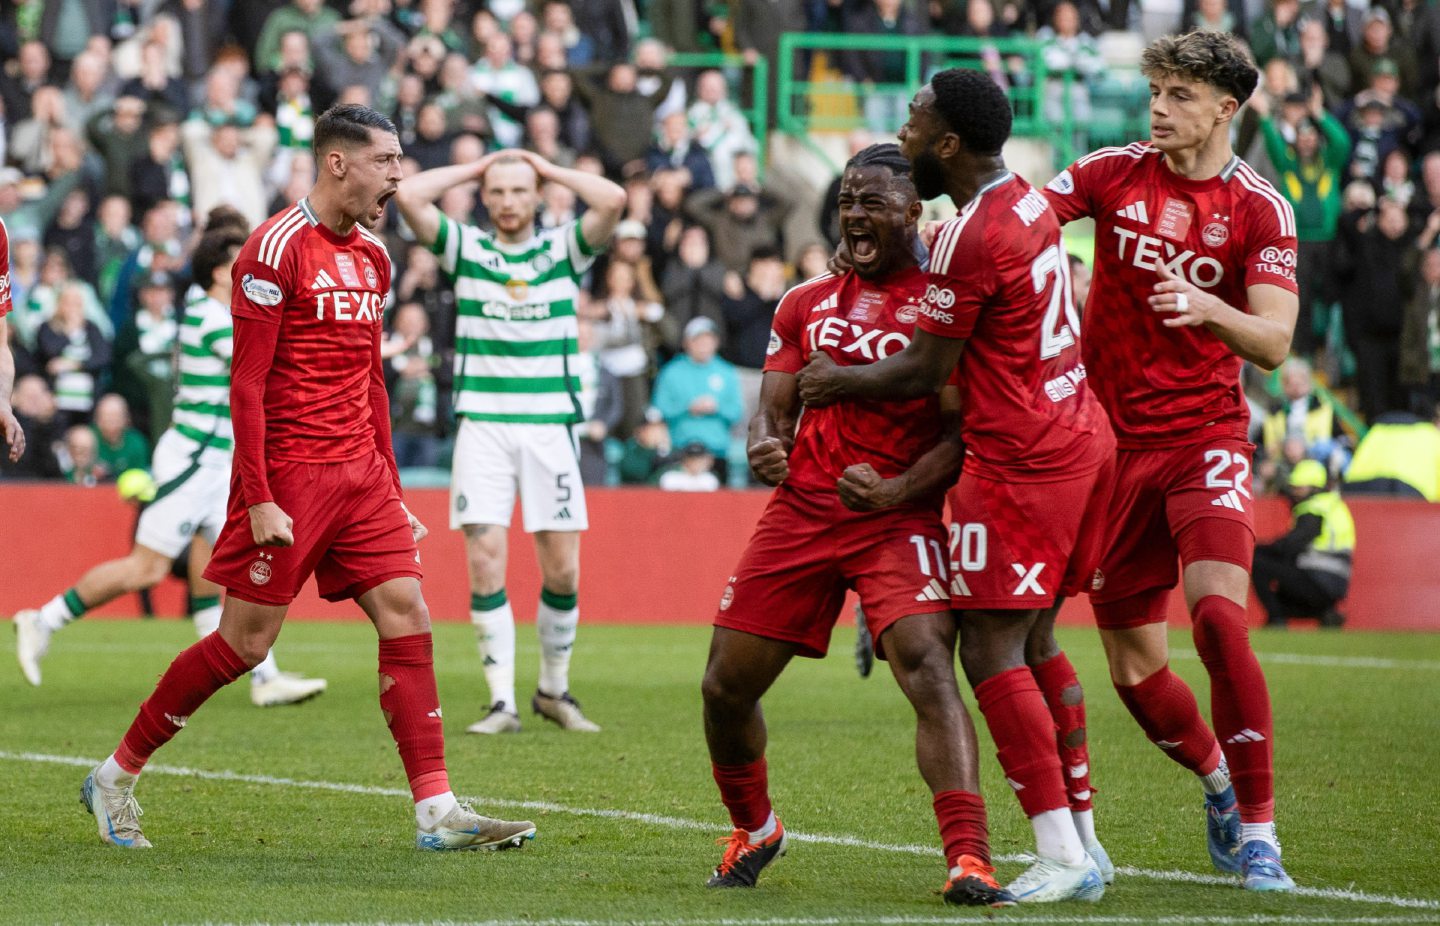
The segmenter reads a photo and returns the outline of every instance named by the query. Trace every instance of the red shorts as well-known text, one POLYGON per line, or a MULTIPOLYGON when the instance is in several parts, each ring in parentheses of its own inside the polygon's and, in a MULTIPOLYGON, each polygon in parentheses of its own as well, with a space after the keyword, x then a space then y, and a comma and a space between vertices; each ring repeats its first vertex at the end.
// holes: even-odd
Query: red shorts
POLYGON ((1101 467, 1085 475, 1058 482, 1004 482, 965 473, 949 494, 951 522, 949 531, 952 602, 955 609, 1024 610, 1049 608, 1058 597, 1070 597, 1089 589, 1102 547, 1105 522, 1113 482, 1114 454, 1107 446, 1101 467))
POLYGON ((314 572, 321 597, 334 601, 355 598, 390 579, 405 576, 422 577, 418 550, 386 462, 378 452, 357 459, 336 463, 270 462, 267 466, 270 486, 275 502, 293 521, 294 544, 290 547, 259 547, 253 541, 248 511, 233 480, 226 521, 203 576, 243 600, 270 606, 288 605, 297 596, 305 580, 314 572))
POLYGON ((792 490, 782 486, 775 492, 722 596, 714 625, 795 644, 803 656, 823 658, 848 588, 858 592, 876 648, 883 659, 882 634, 893 622, 910 615, 947 612, 950 608, 943 542, 943 526, 939 513, 910 508, 861 513, 844 508, 837 494, 792 490))
POLYGON ((1091 597, 1099 626, 1110 630, 1164 621, 1168 594, 1180 578, 1178 562, 1221 561, 1251 570, 1254 546, 1254 505, 1251 480, 1252 443, 1232 438, 1222 438, 1181 447, 1119 450, 1111 519, 1107 525, 1105 550, 1091 597))

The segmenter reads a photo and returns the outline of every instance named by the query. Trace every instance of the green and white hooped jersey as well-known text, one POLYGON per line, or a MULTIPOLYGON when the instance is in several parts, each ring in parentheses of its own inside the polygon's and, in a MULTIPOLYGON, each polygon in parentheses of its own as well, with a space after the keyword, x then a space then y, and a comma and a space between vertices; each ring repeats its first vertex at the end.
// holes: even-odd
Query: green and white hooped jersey
POLYGON ((233 430, 230 405, 230 381, 233 335, 231 312, 228 306, 203 293, 187 300, 179 337, 178 386, 170 429, 205 451, 205 457, 210 461, 228 463, 233 449, 233 430))
POLYGON ((579 281, 592 264, 597 251, 584 242, 578 220, 541 232, 522 245, 502 245, 492 234, 442 215, 439 232, 432 246, 448 279, 454 284, 457 299, 455 393, 457 414, 470 420, 522 424, 570 424, 580 420, 580 373, 575 367, 579 281))

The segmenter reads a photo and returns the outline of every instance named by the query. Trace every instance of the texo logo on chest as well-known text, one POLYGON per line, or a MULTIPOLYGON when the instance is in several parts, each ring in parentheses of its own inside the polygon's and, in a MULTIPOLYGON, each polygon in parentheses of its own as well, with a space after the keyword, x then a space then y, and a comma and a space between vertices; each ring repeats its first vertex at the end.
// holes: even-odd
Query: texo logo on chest
POLYGON ((910 342, 909 337, 899 332, 888 332, 875 328, 869 329, 835 316, 829 316, 810 323, 805 327, 809 349, 836 348, 845 353, 857 354, 864 359, 872 361, 885 358, 905 348, 910 342))
POLYGON ((378 322, 383 308, 383 299, 380 294, 372 291, 355 292, 340 290, 316 294, 316 320, 324 320, 328 310, 335 321, 378 322))
POLYGON ((1219 260, 1206 256, 1197 256, 1193 250, 1188 249, 1180 251, 1172 243, 1116 225, 1111 227, 1118 240, 1118 254, 1122 261, 1127 261, 1139 269, 1155 271, 1161 262, 1171 273, 1199 287, 1209 289, 1218 285, 1224 279, 1224 270, 1219 260))

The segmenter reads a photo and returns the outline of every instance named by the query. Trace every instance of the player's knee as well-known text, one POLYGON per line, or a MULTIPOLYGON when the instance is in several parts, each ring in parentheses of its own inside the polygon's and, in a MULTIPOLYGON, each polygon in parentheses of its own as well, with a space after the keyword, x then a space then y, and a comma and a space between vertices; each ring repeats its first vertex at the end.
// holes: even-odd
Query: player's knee
POLYGON ((263 662, 274 643, 275 635, 263 630, 258 630, 238 635, 234 640, 227 637, 227 641, 235 653, 247 667, 253 668, 263 662))
POLYGON ((959 695, 952 661, 948 653, 937 651, 916 655, 902 663, 896 661, 896 655, 887 651, 887 659, 891 660, 893 669, 899 678, 901 686, 916 709, 922 713, 932 709, 940 709, 958 700, 959 695))
POLYGON ((150 588, 158 584, 169 574, 170 562, 160 557, 151 555, 133 555, 129 558, 128 591, 136 591, 150 588))
POLYGON ((702 680, 701 693, 707 714, 714 716, 741 713, 753 707, 755 700, 746 693, 743 687, 736 682, 728 673, 713 666, 708 668, 702 680))
POLYGON ((553 565, 547 569, 543 578, 543 587, 555 595, 574 595, 578 593, 578 583, 579 569, 578 564, 553 565))

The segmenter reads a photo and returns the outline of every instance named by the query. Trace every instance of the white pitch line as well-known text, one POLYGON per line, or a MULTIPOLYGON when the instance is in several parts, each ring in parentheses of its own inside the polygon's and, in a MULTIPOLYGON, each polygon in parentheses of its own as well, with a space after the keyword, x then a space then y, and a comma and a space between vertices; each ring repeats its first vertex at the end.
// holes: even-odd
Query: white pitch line
MULTIPOLYGON (((1363 669, 1408 670, 1421 670, 1440 671, 1440 660, 1406 660, 1377 657, 1352 657, 1255 651, 1261 663, 1363 669)), ((1189 660, 1199 659, 1198 654, 1194 649, 1170 649, 1171 657, 1189 660)))
MULTIPOLYGON (((154 764, 146 767, 146 772, 211 780, 374 796, 411 798, 409 790, 338 782, 316 781, 154 764)), ((719 828, 713 823, 660 815, 614 809, 574 807, 553 802, 473 796, 465 796, 465 800, 488 806, 501 806, 585 817, 623 820, 678 830, 713 832, 719 828)), ((1291 896, 1379 904, 1411 909, 1440 910, 1440 900, 1376 894, 1348 889, 1301 886, 1290 892, 1291 896)), ((935 846, 878 843, 847 835, 804 833, 789 831, 789 839, 798 842, 933 857, 940 855, 935 846)), ((1160 881, 1237 887, 1236 878, 1176 870, 1155 870, 1123 866, 1116 870, 1128 876, 1160 881)), ((26 752, 0 751, 0 760, 57 765, 89 769, 99 763, 97 759, 26 752)), ((1026 862, 1032 860, 1030 855, 997 855, 994 860, 1002 862, 1026 862)), ((1211 918, 1201 922, 1219 922, 1211 918)))
MULTIPOLYGON (((289 926, 944 926, 955 922, 996 923, 1000 919, 994 912, 957 911, 944 915, 926 916, 800 917, 688 919, 548 919, 544 920, 522 919, 467 921, 448 920, 403 922, 383 921, 349 921, 337 923, 301 922, 289 926)), ((1104 923, 1125 926, 1293 926, 1316 924, 1323 926, 1398 926, 1402 924, 1435 923, 1434 919, 1410 916, 1394 917, 1344 917, 1258 914, 1249 916, 1181 915, 1145 916, 1117 915, 1027 915, 1022 907, 999 916, 1016 923, 1043 924, 1047 926, 1099 926, 1104 923)), ((259 923, 231 923, 207 922, 196 926, 265 926, 259 923)))

